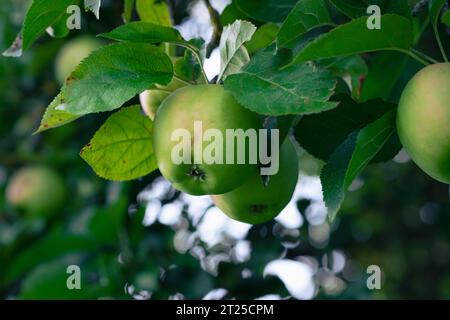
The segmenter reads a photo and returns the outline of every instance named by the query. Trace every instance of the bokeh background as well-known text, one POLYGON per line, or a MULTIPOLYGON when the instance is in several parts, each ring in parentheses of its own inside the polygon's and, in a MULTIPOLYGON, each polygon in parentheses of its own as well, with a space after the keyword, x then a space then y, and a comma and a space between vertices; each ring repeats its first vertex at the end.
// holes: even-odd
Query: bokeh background
MULTIPOLYGON (((370 166, 352 185, 337 219, 332 225, 328 224, 318 176, 322 165, 299 149, 301 175, 293 200, 276 220, 265 225, 251 226, 230 220, 213 206, 208 197, 193 197, 177 192, 156 172, 138 181, 123 183, 109 182, 98 178, 78 154, 109 114, 92 115, 69 125, 33 136, 46 107, 59 90, 55 67, 58 55, 70 41, 108 31, 122 23, 123 1, 103 0, 100 22, 90 13, 83 14, 82 30, 74 31, 65 39, 54 39, 46 35, 19 59, 0 57, 0 299, 96 299, 103 298, 126 299, 290 299, 369 299, 450 298, 450 209, 448 187, 433 180, 420 171, 403 151, 392 161, 370 166), (7 202, 6 190, 11 178, 18 170, 31 166, 46 166, 61 175, 66 194, 63 207, 52 216, 30 218, 7 202), (67 265, 79 265, 82 273, 82 289, 69 291, 66 286, 67 265), (382 271, 381 290, 368 290, 366 268, 376 264, 382 271)), ((177 27, 187 39, 199 35, 208 40, 212 34, 208 13, 202 1, 175 1, 171 1, 177 27)), ((1 0, 0 5, 0 51, 6 50, 19 32, 29 1, 1 0)), ((411 61, 391 97, 395 102, 404 84, 419 67, 411 61)), ((206 64, 207 75, 212 78, 219 72, 218 51, 214 51, 206 64)), ((422 46, 430 55, 437 51, 431 35, 426 34, 422 46)), ((230 1, 212 1, 213 5, 220 13, 230 1)))

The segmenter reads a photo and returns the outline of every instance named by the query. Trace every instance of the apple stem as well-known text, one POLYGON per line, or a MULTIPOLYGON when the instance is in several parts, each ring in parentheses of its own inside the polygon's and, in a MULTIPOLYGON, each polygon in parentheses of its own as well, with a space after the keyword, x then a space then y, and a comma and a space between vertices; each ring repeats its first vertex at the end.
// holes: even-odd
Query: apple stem
POLYGON ((201 70, 205 83, 209 83, 209 81, 204 70, 203 64, 203 60, 200 55, 199 50, 193 46, 189 44, 174 42, 174 44, 185 48, 186 49, 190 50, 197 60, 200 66, 201 70))
POLYGON ((411 49, 414 53, 431 62, 437 64, 435 63, 439 63, 440 62, 435 59, 427 55, 420 51, 413 48, 414 49, 411 49))
POLYGON ((440 50, 445 62, 448 62, 448 59, 444 48, 440 37, 438 27, 436 26, 434 27, 434 31, 436 38, 436 40, 438 44, 440 50))
POLYGON ((408 50, 398 50, 401 52, 405 54, 406 54, 420 63, 426 66, 428 66, 430 63, 426 60, 418 55, 419 54, 412 52, 414 51, 408 50))

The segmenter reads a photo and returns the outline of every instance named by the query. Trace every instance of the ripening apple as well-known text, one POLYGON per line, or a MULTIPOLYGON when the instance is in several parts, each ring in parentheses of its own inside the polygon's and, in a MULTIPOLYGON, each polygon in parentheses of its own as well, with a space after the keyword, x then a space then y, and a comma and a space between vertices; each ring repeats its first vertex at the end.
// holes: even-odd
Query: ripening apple
POLYGON ((401 97, 398 110, 397 119, 397 128, 400 139, 405 149, 417 165, 430 176, 437 180, 450 185, 450 63, 439 63, 426 67, 416 74, 406 87, 401 97))
POLYGON ((60 175, 52 169, 44 166, 29 166, 21 169, 12 176, 8 184, 6 191, 6 198, 9 204, 18 209, 24 212, 25 216, 30 218, 43 217, 48 217, 58 212, 62 207, 64 203, 66 195, 66 187, 64 182, 60 175))
MULTIPOLYGON (((189 79, 185 79, 175 74, 170 83, 164 86, 165 85, 156 84, 147 90, 141 93, 139 96, 141 106, 145 114, 152 120, 154 120, 156 112, 159 107, 164 100, 172 93, 177 90, 190 84, 189 79)), ((182 57, 171 56, 170 58, 174 66, 174 70, 178 65, 181 69, 186 63, 182 57)), ((194 81, 200 84, 205 84, 201 78, 194 81)))
POLYGON ((66 43, 60 50, 56 59, 55 66, 55 73, 56 78, 60 84, 63 84, 65 80, 75 69, 79 65, 82 60, 88 56, 94 51, 98 49, 102 46, 102 42, 94 37, 88 36, 82 36, 66 43))
POLYGON ((186 83, 174 77, 169 84, 165 86, 159 85, 157 84, 152 88, 143 92, 139 95, 141 106, 145 114, 152 120, 154 120, 156 112, 159 107, 164 100, 172 93, 178 89, 183 87, 187 85, 186 83))

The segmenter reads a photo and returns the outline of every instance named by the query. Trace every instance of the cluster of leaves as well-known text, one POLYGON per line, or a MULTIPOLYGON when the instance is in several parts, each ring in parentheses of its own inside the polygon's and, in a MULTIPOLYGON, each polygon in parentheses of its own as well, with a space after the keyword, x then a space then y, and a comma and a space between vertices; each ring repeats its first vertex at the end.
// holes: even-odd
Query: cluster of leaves
MULTIPOLYGON (((439 33, 439 22, 448 23, 449 15, 448 11, 441 16, 446 0, 432 0, 425 18, 413 16, 409 0, 382 0, 374 1, 381 9, 381 29, 370 30, 367 26, 367 7, 373 3, 363 0, 264 0, 234 0, 222 14, 221 20, 225 25, 220 43, 221 67, 217 82, 224 85, 244 107, 273 119, 282 130, 288 131, 292 128, 298 141, 309 153, 326 162, 321 175, 324 197, 331 220, 339 210, 346 190, 357 176, 370 162, 390 160, 400 149, 395 126, 395 101, 388 102, 398 79, 383 74, 386 62, 394 65, 392 72, 400 75, 406 63, 412 58, 425 65, 434 60, 417 51, 415 47, 428 23, 432 24, 442 49, 439 33), (371 66, 367 65, 369 53, 371 66)), ((205 41, 186 41, 173 26, 166 2, 138 1, 125 1, 123 18, 126 23, 101 36, 116 41, 99 49, 86 58, 67 79, 59 94, 47 109, 38 132, 63 125, 89 114, 110 111, 120 108, 139 93, 156 84, 166 85, 175 77, 196 85, 196 80, 192 76, 205 62, 205 41), (185 52, 182 69, 176 66, 160 44, 184 48, 185 52), (133 6, 137 8, 141 21, 131 21, 133 6)), ((80 154, 101 177, 119 181, 135 179, 147 175, 156 169, 152 147, 152 121, 141 116, 137 105, 123 109, 111 116, 80 154)), ((57 6, 51 0, 35 0, 28 11, 22 32, 23 48, 27 49, 49 27, 56 28, 64 19, 67 6, 80 2, 76 0, 59 1, 57 6)), ((85 1, 85 7, 98 15, 100 1, 85 1)))

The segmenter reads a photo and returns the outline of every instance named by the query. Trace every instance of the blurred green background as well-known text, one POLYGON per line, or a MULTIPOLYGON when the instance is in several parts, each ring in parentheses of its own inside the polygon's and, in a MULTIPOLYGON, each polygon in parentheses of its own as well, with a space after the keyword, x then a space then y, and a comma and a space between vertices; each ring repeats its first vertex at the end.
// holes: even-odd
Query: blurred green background
MULTIPOLYGON (((370 166, 352 186, 336 222, 330 226, 326 221, 318 175, 321 165, 302 152, 300 165, 302 173, 293 201, 277 220, 267 224, 254 227, 231 221, 211 205, 208 198, 187 196, 176 192, 156 173, 137 181, 125 183, 108 182, 97 177, 78 155, 80 149, 86 144, 109 114, 92 115, 70 125, 33 136, 46 107, 59 90, 55 64, 64 45, 75 39, 108 31, 122 23, 123 1, 102 1, 100 22, 90 13, 83 14, 82 30, 71 32, 67 39, 55 39, 45 36, 19 59, 0 57, 0 299, 179 299, 222 298, 253 299, 260 298, 337 299, 450 298, 450 209, 448 187, 432 180, 417 168, 403 151, 392 162, 370 166), (13 207, 7 200, 7 187, 19 170, 31 167, 50 168, 63 180, 51 189, 50 178, 34 177, 16 186, 16 192, 26 192, 35 183, 39 186, 38 199, 62 198, 53 214, 30 213, 30 209, 13 207), (367 269, 371 265, 378 265, 382 271, 381 290, 369 290, 366 285, 367 269), (81 272, 81 290, 68 290, 66 285, 68 265, 79 265, 81 272)), ((28 1, 4 0, 0 2, 0 51, 6 50, 20 30, 28 1)), ((171 1, 175 10, 175 21, 184 31, 193 34, 206 34, 210 32, 202 5, 193 1, 171 1)), ((412 61, 407 66, 392 95, 396 101, 405 83, 418 68, 412 61)), ((426 34, 422 46, 427 53, 437 52, 431 35, 426 34)), ((226 5, 227 1, 211 1, 220 10, 226 5)), ((214 59, 209 64, 218 64, 214 59)))

